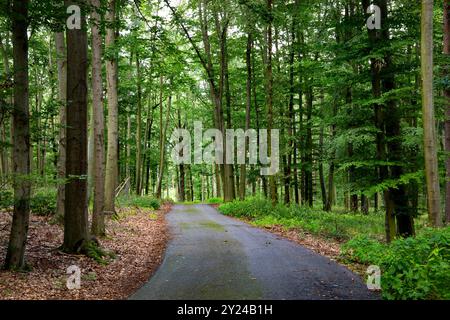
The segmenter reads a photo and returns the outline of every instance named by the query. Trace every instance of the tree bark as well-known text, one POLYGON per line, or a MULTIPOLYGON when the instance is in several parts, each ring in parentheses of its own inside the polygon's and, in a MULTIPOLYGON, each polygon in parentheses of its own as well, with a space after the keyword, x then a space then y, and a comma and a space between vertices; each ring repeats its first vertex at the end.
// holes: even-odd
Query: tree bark
POLYGON ((163 103, 162 99, 163 83, 163 78, 161 75, 160 82, 161 87, 160 98, 160 152, 159 173, 157 187, 156 197, 161 200, 162 194, 162 184, 164 176, 165 164, 166 137, 172 104, 172 95, 170 94, 169 96, 166 113, 165 122, 163 122, 163 103))
POLYGON ((141 77, 141 72, 139 52, 137 50, 136 55, 136 59, 137 81, 137 94, 138 94, 136 122, 137 122, 136 133, 136 181, 135 179, 136 187, 136 193, 139 197, 142 191, 141 176, 141 168, 142 146, 141 139, 142 139, 141 135, 142 127, 142 105, 141 98, 142 100, 141 77))
MULTIPOLYGON (((445 103, 445 150, 447 154, 446 159, 446 200, 445 204, 446 222, 448 225, 450 222, 450 86, 447 86, 444 91, 445 103)), ((450 54, 450 0, 444 0, 444 55, 446 55, 448 61, 450 54)), ((445 65, 445 76, 449 77, 450 73, 450 65, 445 65)))
POLYGON ((59 126, 58 149, 57 172, 58 183, 57 194, 57 204, 56 215, 61 221, 64 216, 65 186, 66 170, 65 166, 66 158, 66 108, 67 86, 67 63, 66 48, 64 32, 59 32, 55 34, 55 41, 57 58, 58 74, 58 97, 60 105, 59 114, 59 126))
MULTIPOLYGON (((253 37, 250 31, 247 36, 246 64, 247 69, 246 92, 246 111, 245 126, 246 132, 250 127, 251 112, 252 94, 252 62, 251 58, 253 37)), ((245 200, 246 192, 246 184, 247 180, 246 173, 246 164, 241 164, 240 169, 240 181, 239 196, 241 201, 245 200)), ((247 155, 249 148, 249 139, 247 136, 245 143, 245 154, 247 155)))
MULTIPOLYGON (((115 214, 115 192, 118 182, 118 161, 119 157, 118 144, 118 65, 116 54, 111 53, 111 55, 107 57, 106 62, 107 89, 108 111, 108 118, 107 123, 108 133, 107 154, 105 174, 105 213, 115 214)), ((116 0, 110 0, 106 16, 106 20, 109 24, 107 28, 105 46, 107 50, 113 50, 116 44, 116 34, 115 30, 116 16, 116 0)))
POLYGON ((422 83, 422 95, 424 138, 425 166, 427 189, 427 197, 429 220, 431 225, 437 227, 442 226, 442 222, 440 206, 440 194, 439 175, 437 153, 437 146, 433 94, 433 12, 434 0, 422 0, 421 35, 421 61, 422 83))
MULTIPOLYGON (((64 243, 62 247, 63 251, 71 253, 78 253, 83 252, 89 240, 88 227, 88 215, 86 203, 87 191, 87 113, 88 108, 87 97, 87 68, 88 64, 87 51, 87 37, 85 17, 83 13, 81 17, 82 29, 67 30, 67 134, 67 153, 66 166, 67 176, 69 180, 65 189, 64 243)), ((83 6, 87 4, 83 1, 72 1, 70 0, 65 2, 66 6, 75 5, 83 6)))
MULTIPOLYGON (((273 54, 272 49, 273 41, 272 37, 273 15, 273 0, 267 0, 267 8, 269 16, 269 23, 267 27, 267 89, 267 104, 268 130, 268 147, 269 153, 272 148, 271 136, 274 123, 273 110, 273 71, 272 60, 273 54)), ((269 178, 270 197, 273 204, 276 204, 278 201, 278 194, 276 182, 275 178, 272 174, 269 178)))
POLYGON ((29 4, 28 0, 14 0, 12 6, 13 53, 14 69, 14 89, 13 132, 13 142, 14 146, 13 150, 14 174, 13 182, 14 192, 14 209, 11 230, 5 263, 5 269, 23 269, 25 266, 25 249, 27 238, 29 222, 31 184, 29 180, 30 168, 30 160, 29 156, 30 150, 29 104, 28 54, 28 38, 27 34, 28 20, 28 8, 29 4))
POLYGON ((105 182, 104 169, 104 120, 103 97, 102 66, 102 38, 100 32, 100 28, 101 18, 99 13, 96 11, 100 9, 100 0, 90 0, 93 7, 92 17, 93 21, 92 28, 92 89, 93 95, 94 149, 94 200, 91 233, 97 236, 104 236, 106 232, 105 230, 104 211, 105 182))

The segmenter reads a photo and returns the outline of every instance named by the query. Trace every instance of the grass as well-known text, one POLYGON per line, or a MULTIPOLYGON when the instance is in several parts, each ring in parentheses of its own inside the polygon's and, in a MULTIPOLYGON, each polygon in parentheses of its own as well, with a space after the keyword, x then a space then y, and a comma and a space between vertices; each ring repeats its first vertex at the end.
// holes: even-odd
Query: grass
POLYGON ((140 208, 157 210, 159 209, 161 205, 161 201, 155 198, 148 196, 139 196, 131 195, 129 196, 123 196, 119 198, 116 200, 119 206, 122 207, 136 207, 140 208))
POLYGON ((293 205, 289 208, 283 205, 272 206, 271 202, 262 198, 250 198, 244 201, 236 201, 221 205, 218 210, 223 214, 238 217, 242 217, 250 220, 252 224, 263 227, 282 226, 288 229, 298 228, 315 235, 335 239, 339 241, 346 241, 360 234, 364 234, 376 239, 382 240, 384 236, 384 215, 381 213, 373 213, 368 215, 364 215, 359 213, 342 213, 326 212, 318 209, 293 205))

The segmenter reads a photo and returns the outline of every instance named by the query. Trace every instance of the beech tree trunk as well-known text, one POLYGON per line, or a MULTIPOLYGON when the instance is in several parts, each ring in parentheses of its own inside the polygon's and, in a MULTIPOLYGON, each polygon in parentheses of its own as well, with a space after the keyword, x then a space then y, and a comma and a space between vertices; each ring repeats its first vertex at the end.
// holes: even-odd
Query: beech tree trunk
POLYGON ((92 81, 93 103, 93 115, 94 149, 94 194, 93 211, 91 231, 93 235, 101 236, 105 236, 104 205, 105 188, 104 165, 104 121, 103 98, 102 65, 102 38, 100 32, 100 27, 101 19, 100 15, 97 11, 100 7, 100 0, 90 0, 93 7, 92 17, 93 21, 92 28, 92 81))
MULTIPOLYGON (((445 206, 446 220, 447 224, 450 223, 450 88, 449 86, 444 90, 445 104, 445 151, 447 152, 446 163, 446 199, 445 206)), ((448 60, 450 56, 450 0, 444 0, 444 53, 447 57, 448 60)), ((448 77, 450 74, 450 65, 445 65, 445 75, 448 77)))
POLYGON ((442 222, 440 206, 440 194, 439 175, 437 153, 437 144, 435 124, 433 89, 433 12, 434 0, 422 0, 421 35, 421 61, 422 83, 422 112, 423 116, 424 136, 425 168, 427 187, 427 199, 429 219, 431 225, 437 227, 442 226, 442 222))
POLYGON ((55 42, 57 58, 58 76, 58 97, 60 105, 59 114, 59 126, 58 149, 57 172, 58 181, 57 194, 57 205, 56 214, 61 220, 64 215, 65 186, 66 170, 65 166, 66 158, 66 108, 67 86, 67 63, 66 48, 64 32, 59 32, 55 34, 55 42))
POLYGON ((137 123, 136 132, 136 181, 135 179, 136 187, 136 193, 139 197, 142 191, 141 174, 141 168, 142 146, 141 140, 142 138, 141 134, 142 130, 142 102, 141 77, 139 52, 137 50, 136 55, 136 59, 137 81, 137 112, 136 119, 137 123))
MULTIPOLYGON (((68 179, 65 189, 64 241, 62 248, 65 252, 74 253, 84 252, 89 239, 88 228, 88 215, 86 199, 87 195, 87 137, 88 133, 87 122, 88 109, 87 94, 87 69, 88 65, 87 48, 87 37, 85 16, 82 14, 81 19, 82 29, 67 30, 67 148, 66 171, 68 179)), ((81 7, 87 4, 83 1, 69 1, 65 2, 66 6, 77 5, 81 7)))
POLYGON ((25 266, 25 249, 27 238, 29 222, 31 184, 28 179, 30 172, 30 137, 29 114, 29 90, 28 67, 28 37, 27 33, 28 21, 28 8, 29 4, 28 0, 14 0, 12 4, 13 53, 14 69, 14 109, 12 114, 13 118, 13 158, 14 176, 13 180, 14 194, 14 209, 11 230, 5 263, 5 269, 23 269, 25 266))
MULTIPOLYGON (((118 161, 119 157, 118 142, 118 64, 116 55, 109 55, 106 61, 107 89, 108 111, 108 117, 107 124, 108 132, 107 155, 105 173, 105 203, 104 212, 110 214, 115 214, 115 192, 118 182, 118 161)), ((106 17, 108 24, 105 43, 106 50, 114 48, 116 44, 115 24, 116 22, 116 0, 110 0, 106 17)))
MULTIPOLYGON (((272 56, 273 56, 272 49, 273 42, 272 37, 273 15, 273 0, 267 0, 267 8, 269 13, 269 17, 270 21, 267 27, 267 51, 268 49, 267 58, 267 96, 268 135, 268 150, 270 154, 272 148, 271 137, 274 122, 273 111, 273 79, 272 56)), ((275 176, 269 176, 269 181, 270 197, 274 205, 278 202, 278 194, 275 176)))

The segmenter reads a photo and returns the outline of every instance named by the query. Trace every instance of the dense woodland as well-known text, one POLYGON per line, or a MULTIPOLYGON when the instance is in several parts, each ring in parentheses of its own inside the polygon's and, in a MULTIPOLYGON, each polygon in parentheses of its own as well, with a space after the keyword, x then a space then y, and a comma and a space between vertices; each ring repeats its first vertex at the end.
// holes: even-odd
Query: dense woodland
POLYGON ((0 204, 12 197, 13 218, 6 262, 7 269, 23 268, 31 201, 36 197, 51 197, 56 219, 64 224, 64 242, 61 248, 67 252, 82 252, 94 236, 105 236, 105 217, 114 215, 118 197, 128 194, 186 202, 205 202, 213 197, 228 202, 254 197, 266 197, 274 205, 311 207, 324 212, 359 212, 365 215, 385 213, 385 241, 416 235, 415 221, 425 215, 429 226, 442 227, 450 218, 450 94, 448 71, 450 50, 449 1, 374 0, 380 9, 381 29, 368 28, 366 21, 375 13, 367 10, 372 3, 368 0, 224 0, 70 0, 66 1, 0 0, 0 204), (260 165, 204 164, 174 164, 171 155, 175 142, 170 139, 173 130, 183 128, 193 132, 194 121, 202 121, 204 128, 216 128, 223 132, 230 128, 280 130, 280 171, 274 176, 261 176, 260 165), (77 23, 76 11, 66 13, 71 4, 81 7, 80 28, 66 28, 71 23, 77 23))

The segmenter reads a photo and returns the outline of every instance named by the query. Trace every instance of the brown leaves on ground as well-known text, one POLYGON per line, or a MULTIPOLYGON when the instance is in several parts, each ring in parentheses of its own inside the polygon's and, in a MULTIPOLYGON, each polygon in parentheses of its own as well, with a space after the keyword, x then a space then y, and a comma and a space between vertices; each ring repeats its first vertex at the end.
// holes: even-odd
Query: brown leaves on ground
POLYGON ((278 235, 282 237, 286 238, 303 246, 321 255, 328 257, 333 260, 337 261, 340 254, 340 244, 334 240, 328 239, 324 239, 317 236, 312 235, 304 231, 297 228, 292 228, 288 229, 282 226, 276 225, 277 226, 265 227, 263 228, 270 232, 278 235))
MULTIPOLYGON (((32 271, 22 273, 0 270, 0 299, 23 299, 27 300, 54 299, 108 300, 113 299, 125 299, 133 293, 146 282, 161 263, 168 238, 164 216, 170 209, 170 205, 165 205, 158 211, 149 211, 133 208, 120 210, 119 214, 121 218, 117 220, 107 219, 107 237, 100 240, 101 248, 116 255, 108 265, 101 265, 89 257, 65 254, 57 250, 63 239, 63 231, 60 226, 50 224, 50 218, 31 216, 26 255, 26 260, 32 271), (68 278, 67 267, 77 265, 81 270, 81 290, 67 290, 66 283, 68 278)), ((8 213, 0 212, 0 265, 4 264, 12 217, 8 213)))

